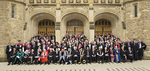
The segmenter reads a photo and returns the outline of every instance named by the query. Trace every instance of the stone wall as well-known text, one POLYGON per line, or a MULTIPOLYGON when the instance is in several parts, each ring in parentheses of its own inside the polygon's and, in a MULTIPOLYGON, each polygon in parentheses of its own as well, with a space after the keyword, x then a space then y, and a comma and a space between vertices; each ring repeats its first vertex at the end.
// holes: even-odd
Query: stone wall
POLYGON ((16 43, 18 40, 22 40, 23 42, 23 32, 24 22, 25 16, 24 18, 25 12, 25 5, 22 3, 15 2, 11 1, 10 2, 8 1, 0 1, 0 7, 1 5, 0 10, 1 13, 0 18, 1 16, 0 22, 1 28, 0 33, 1 31, 0 38, 1 36, 0 43, 0 61, 5 61, 6 59, 6 52, 5 54, 6 45, 9 43, 7 42, 12 42, 13 45, 15 41, 16 43), (16 6, 15 7, 15 16, 13 19, 11 16, 12 14, 11 13, 12 5, 16 6))
POLYGON ((147 59, 146 56, 149 57, 150 55, 150 51, 149 53, 150 47, 149 49, 150 45, 150 36, 149 38, 150 34, 149 32, 150 30, 150 23, 149 25, 150 21, 150 12, 149 14, 150 10, 150 1, 146 1, 146 0, 144 1, 139 1, 131 2, 124 4, 124 19, 126 26, 126 30, 125 35, 126 39, 125 37, 126 40, 131 39, 139 39, 143 41, 143 42, 147 44, 147 51, 145 51, 145 59, 147 59), (134 5, 137 4, 138 8, 138 17, 134 17, 134 5))

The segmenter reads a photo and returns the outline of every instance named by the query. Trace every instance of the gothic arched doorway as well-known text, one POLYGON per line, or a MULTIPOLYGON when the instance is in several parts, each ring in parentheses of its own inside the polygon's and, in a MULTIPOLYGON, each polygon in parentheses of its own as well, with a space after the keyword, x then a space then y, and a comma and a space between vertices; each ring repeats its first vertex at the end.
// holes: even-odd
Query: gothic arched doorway
POLYGON ((111 34, 111 22, 109 20, 103 19, 99 19, 101 20, 97 20, 95 23, 95 35, 98 35, 100 32, 101 36, 104 32, 105 36, 107 33, 110 34, 111 34))
POLYGON ((79 20, 75 19, 71 19, 73 20, 69 20, 67 23, 67 31, 66 31, 69 35, 74 34, 75 34, 75 35, 79 33, 80 34, 82 34, 84 32, 83 29, 83 22, 79 20))
POLYGON ((51 35, 53 32, 55 35, 55 23, 53 21, 46 19, 41 21, 40 21, 38 25, 38 34, 44 34, 51 35))

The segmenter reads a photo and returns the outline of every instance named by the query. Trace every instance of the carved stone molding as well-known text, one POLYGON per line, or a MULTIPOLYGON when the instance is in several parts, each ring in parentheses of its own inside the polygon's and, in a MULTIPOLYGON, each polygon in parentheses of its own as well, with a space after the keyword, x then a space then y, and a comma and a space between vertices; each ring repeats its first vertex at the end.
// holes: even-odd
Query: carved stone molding
POLYGON ((55 26, 55 30, 60 30, 60 26, 55 26))
POLYGON ((94 22, 89 22, 90 25, 94 25, 94 22))
POLYGON ((92 7, 90 8, 89 9, 89 10, 93 10, 95 8, 92 7))
POLYGON ((56 8, 56 10, 60 10, 62 8, 56 8))
POLYGON ((60 22, 56 22, 56 26, 60 26, 60 22))
POLYGON ((90 31, 91 30, 95 29, 95 25, 90 25, 89 29, 90 27, 90 31))

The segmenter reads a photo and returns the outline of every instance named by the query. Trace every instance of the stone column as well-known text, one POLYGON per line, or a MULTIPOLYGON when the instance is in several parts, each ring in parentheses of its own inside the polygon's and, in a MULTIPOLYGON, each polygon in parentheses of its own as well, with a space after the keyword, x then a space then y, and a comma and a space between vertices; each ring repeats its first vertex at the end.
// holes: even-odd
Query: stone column
POLYGON ((60 4, 58 2, 56 10, 56 19, 55 30, 56 42, 60 42, 59 43, 61 42, 60 33, 60 27, 61 19, 61 15, 60 4))
POLYGON ((90 32, 89 30, 90 38, 89 40, 90 42, 94 40, 94 34, 95 30, 94 32, 95 27, 94 20, 94 13, 92 1, 89 5, 89 26, 90 32))

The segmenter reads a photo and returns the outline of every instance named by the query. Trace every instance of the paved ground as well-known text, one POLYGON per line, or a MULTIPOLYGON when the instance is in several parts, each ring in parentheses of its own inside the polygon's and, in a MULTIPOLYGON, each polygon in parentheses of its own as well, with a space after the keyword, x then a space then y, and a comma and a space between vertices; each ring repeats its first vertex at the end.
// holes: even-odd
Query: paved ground
POLYGON ((58 65, 60 64, 53 65, 55 64, 47 65, 42 64, 44 65, 13 65, 7 66, 7 63, 5 62, 1 62, 0 65, 0 71, 150 71, 150 60, 141 60, 143 61, 138 61, 131 63, 130 62, 124 63, 108 63, 100 64, 96 63, 92 64, 88 64, 82 65, 84 64, 77 65, 79 64, 73 65, 58 65))

